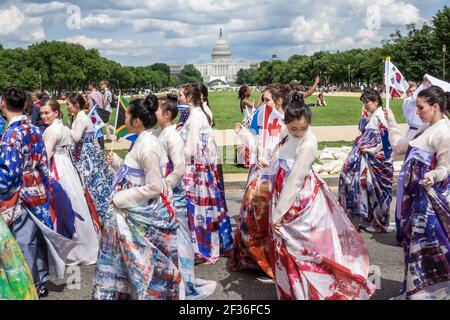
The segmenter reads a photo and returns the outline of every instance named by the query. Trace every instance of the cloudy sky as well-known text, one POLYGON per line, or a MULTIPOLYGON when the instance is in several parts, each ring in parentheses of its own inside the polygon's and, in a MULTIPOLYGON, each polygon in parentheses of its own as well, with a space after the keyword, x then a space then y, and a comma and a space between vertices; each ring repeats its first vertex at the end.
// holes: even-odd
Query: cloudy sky
POLYGON ((311 54, 319 50, 332 51, 379 46, 382 40, 397 29, 404 30, 403 26, 408 23, 430 21, 432 17, 449 0, 337 0, 292 0, 288 1, 262 0, 233 1, 229 0, 112 0, 90 1, 0 0, 0 43, 7 48, 25 47, 34 42, 45 40, 63 40, 82 44, 86 47, 99 49, 102 55, 126 65, 148 65, 156 62, 181 63, 209 62, 211 49, 218 37, 219 28, 223 28, 225 38, 229 43, 234 58, 240 60, 259 61, 270 58, 274 53, 284 60, 293 54, 311 54))

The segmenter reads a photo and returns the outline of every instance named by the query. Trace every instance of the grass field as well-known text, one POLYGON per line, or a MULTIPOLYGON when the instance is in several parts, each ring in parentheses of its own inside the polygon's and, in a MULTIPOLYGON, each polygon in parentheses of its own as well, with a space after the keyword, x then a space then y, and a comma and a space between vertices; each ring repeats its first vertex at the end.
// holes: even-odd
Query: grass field
MULTIPOLYGON (((358 97, 334 97, 330 96, 326 98, 328 107, 313 107, 313 120, 312 124, 315 126, 326 126, 355 125, 359 122, 361 111, 361 103, 358 97)), ((236 122, 241 122, 243 117, 239 108, 239 101, 235 93, 220 92, 222 93, 210 93, 210 101, 215 119, 215 129, 233 129, 236 122)), ((337 141, 333 142, 323 141, 318 143, 320 151, 326 147, 331 147, 352 146, 352 141, 337 141)), ((401 109, 401 100, 395 100, 390 103, 399 124, 405 121, 401 109)), ((248 169, 241 168, 233 164, 223 163, 223 169, 224 173, 247 173, 248 169)), ((228 156, 226 147, 223 151, 224 159, 230 158, 234 160, 234 149, 228 149, 232 154, 228 156)), ((66 104, 62 104, 64 116, 64 121, 66 124, 68 119, 67 115, 66 104)), ((127 155, 127 150, 117 150, 116 153, 123 158, 127 155)), ((110 124, 114 125, 115 120, 116 108, 110 119, 110 124)), ((316 99, 314 96, 307 99, 306 103, 314 103, 316 99)), ((259 96, 255 92, 251 98, 258 102, 259 96)))
MULTIPOLYGON (((328 107, 312 107, 313 115, 312 125, 317 126, 327 126, 354 125, 358 124, 360 117, 362 105, 358 97, 336 97, 330 96, 326 98, 328 107)), ((210 93, 210 102, 216 123, 215 128, 221 130, 234 128, 235 122, 242 122, 243 116, 239 108, 239 101, 236 93, 223 92, 217 93, 210 93)), ((398 122, 403 124, 404 120, 401 108, 401 100, 391 101, 391 106, 398 122)), ((110 124, 114 125, 116 109, 110 118, 110 124)), ((66 104, 61 105, 65 116, 65 122, 67 122, 66 104)), ((307 103, 314 103, 316 99, 314 96, 306 100, 307 103)), ((257 102, 259 98, 258 94, 254 93, 251 99, 253 99, 257 102)))

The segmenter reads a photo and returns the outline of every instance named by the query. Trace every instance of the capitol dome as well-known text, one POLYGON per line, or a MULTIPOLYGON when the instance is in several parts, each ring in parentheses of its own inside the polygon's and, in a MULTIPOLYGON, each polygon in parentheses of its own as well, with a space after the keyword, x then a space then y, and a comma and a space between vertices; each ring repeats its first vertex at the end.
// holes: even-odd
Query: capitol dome
POLYGON ((213 48, 211 58, 212 56, 212 62, 215 63, 222 62, 226 62, 231 60, 231 52, 228 45, 227 41, 223 39, 222 29, 220 29, 219 39, 217 41, 213 48))

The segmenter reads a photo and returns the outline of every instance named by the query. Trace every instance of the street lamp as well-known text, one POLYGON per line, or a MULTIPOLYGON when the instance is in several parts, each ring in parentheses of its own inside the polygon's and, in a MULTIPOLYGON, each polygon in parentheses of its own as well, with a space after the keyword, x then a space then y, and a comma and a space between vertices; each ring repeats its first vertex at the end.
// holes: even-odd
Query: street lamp
POLYGON ((350 78, 350 63, 348 66, 348 83, 349 93, 351 91, 350 78))
POLYGON ((445 78, 446 72, 445 67, 446 51, 446 45, 444 44, 442 48, 443 56, 443 79, 445 82, 445 78))

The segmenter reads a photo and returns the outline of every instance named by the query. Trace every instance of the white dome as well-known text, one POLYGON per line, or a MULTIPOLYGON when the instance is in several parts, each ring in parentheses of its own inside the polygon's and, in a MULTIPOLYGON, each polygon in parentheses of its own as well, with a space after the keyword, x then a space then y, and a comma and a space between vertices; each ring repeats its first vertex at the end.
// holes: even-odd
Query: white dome
POLYGON ((223 39, 222 34, 222 29, 220 29, 219 39, 217 41, 213 48, 211 58, 212 56, 212 62, 220 62, 227 61, 231 60, 231 52, 228 45, 227 41, 223 39))

